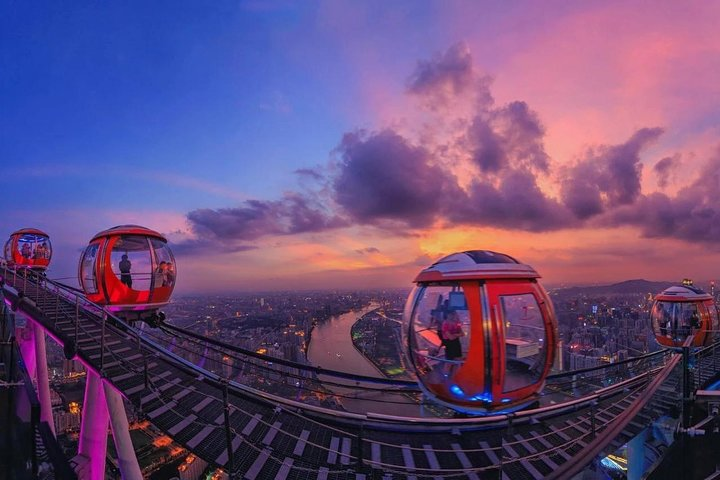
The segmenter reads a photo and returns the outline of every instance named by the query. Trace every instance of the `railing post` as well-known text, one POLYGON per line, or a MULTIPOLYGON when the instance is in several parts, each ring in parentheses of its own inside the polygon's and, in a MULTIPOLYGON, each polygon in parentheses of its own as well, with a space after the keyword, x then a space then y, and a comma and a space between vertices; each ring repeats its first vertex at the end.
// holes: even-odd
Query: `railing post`
POLYGON ((683 395, 682 402, 682 427, 686 429, 690 427, 690 394, 691 390, 689 364, 689 346, 682 346, 682 391, 683 395))
MULTIPOLYGON (((2 332, 0 335, 0 342, 5 342, 6 336, 5 334, 6 330, 6 325, 8 322, 7 313, 7 309, 6 305, 4 301, 4 297, 0 293, 0 321, 2 324, 2 332)), ((8 341, 12 337, 14 332, 8 332, 8 341)))
POLYGON ((103 307, 102 318, 101 343, 100 369, 100 376, 104 378, 104 366, 105 344, 105 329, 106 325, 107 313, 103 307))
POLYGON ((504 448, 503 449, 504 439, 504 435, 501 434, 500 439, 500 451, 498 457, 499 463, 498 468, 499 466, 498 473, 498 480, 502 480, 503 476, 504 448))
MULTIPOLYGON (((143 368, 144 382, 144 386, 145 390, 148 390, 149 386, 148 368, 147 359, 143 356, 143 368)), ((144 411, 143 400, 144 396, 140 397, 139 413, 140 417, 144 417, 144 411)))
POLYGON ((144 380, 144 385, 145 389, 148 389, 149 387, 148 365, 147 359, 148 358, 144 357, 143 356, 144 380))
POLYGON ((23 270, 23 293, 26 294, 27 290, 27 269, 23 270))
POLYGON ((76 296, 75 315, 75 342, 76 348, 78 344, 79 330, 79 297, 76 296))
POLYGON ((55 310, 54 323, 56 324, 58 320, 59 314, 60 293, 59 288, 58 286, 55 286, 55 291, 56 299, 55 310))
POLYGON ((16 373, 14 354, 15 349, 15 345, 18 343, 15 341, 14 332, 10 332, 10 340, 9 345, 10 349, 9 360, 8 381, 14 381, 16 373))
POLYGON ((223 397, 226 440, 226 446, 228 454, 228 475, 231 480, 235 478, 234 471, 234 462, 232 444, 232 435, 230 421, 229 396, 228 391, 228 381, 223 378, 222 383, 223 397))
POLYGON ((358 472, 364 472, 365 470, 364 453, 363 449, 364 427, 364 423, 361 423, 360 426, 357 437, 357 443, 358 445, 357 454, 358 472))

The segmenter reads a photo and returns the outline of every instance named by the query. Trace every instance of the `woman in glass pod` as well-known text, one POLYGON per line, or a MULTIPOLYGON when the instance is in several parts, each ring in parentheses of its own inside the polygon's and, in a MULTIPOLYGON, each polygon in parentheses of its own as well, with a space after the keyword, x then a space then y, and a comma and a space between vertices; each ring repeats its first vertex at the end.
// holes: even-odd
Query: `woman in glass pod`
POLYGON ((668 288, 655 297, 651 313, 652 327, 658 344, 667 347, 679 348, 685 346, 698 347, 708 345, 715 339, 714 332, 718 330, 720 322, 717 309, 711 295, 691 285, 679 285, 668 288))
POLYGON ((24 228, 13 233, 5 244, 4 253, 5 259, 10 267, 29 268, 36 270, 44 270, 48 268, 52 255, 52 249, 49 237, 46 233, 40 230, 32 228, 24 228))
POLYGON ((80 259, 79 270, 80 283, 89 300, 105 307, 128 320, 157 320, 158 309, 168 303, 174 287, 174 283, 168 283, 165 271, 169 263, 174 265, 175 261, 164 236, 157 232, 137 225, 121 225, 101 232, 94 236, 80 259))
POLYGON ((407 347, 410 362, 414 367, 421 387, 426 394, 437 402, 461 411, 480 413, 515 410, 532 403, 542 388, 553 363, 557 324, 551 303, 546 293, 536 280, 540 277, 535 270, 506 255, 488 251, 467 251, 445 257, 424 270, 415 279, 416 286, 406 304, 404 319, 406 323, 407 347), (438 329, 437 320, 440 316, 450 321, 438 329))

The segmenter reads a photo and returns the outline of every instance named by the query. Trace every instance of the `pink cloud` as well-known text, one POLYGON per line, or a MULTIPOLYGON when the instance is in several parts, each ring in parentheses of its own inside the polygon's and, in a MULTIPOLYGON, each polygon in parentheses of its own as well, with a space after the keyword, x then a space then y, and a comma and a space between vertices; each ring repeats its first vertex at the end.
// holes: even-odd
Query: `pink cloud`
MULTIPOLYGON (((720 98, 720 85, 715 80, 720 72, 720 38, 716 26, 720 5, 706 2, 684 2, 680 4, 612 3, 607 2, 549 6, 544 4, 527 4, 499 18, 493 30, 471 28, 475 18, 465 5, 444 17, 445 24, 462 33, 472 48, 478 65, 490 71, 496 79, 494 90, 500 103, 521 97, 541 113, 548 130, 547 144, 549 153, 558 161, 567 161, 586 145, 620 141, 628 132, 647 125, 657 125, 678 131, 714 112, 720 98)), ((676 141, 676 137, 666 139, 668 143, 676 141)))

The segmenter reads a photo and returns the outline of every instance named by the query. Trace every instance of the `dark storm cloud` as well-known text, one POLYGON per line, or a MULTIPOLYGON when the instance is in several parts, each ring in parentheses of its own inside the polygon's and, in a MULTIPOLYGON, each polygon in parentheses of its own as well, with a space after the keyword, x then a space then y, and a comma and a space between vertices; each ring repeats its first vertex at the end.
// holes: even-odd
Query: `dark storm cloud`
POLYGON ((638 130, 627 142, 619 145, 600 147, 589 152, 586 157, 578 162, 567 171, 562 183, 561 193, 563 202, 579 219, 585 219, 601 213, 607 209, 631 204, 637 200, 641 192, 641 181, 642 165, 640 161, 640 151, 652 141, 656 140, 664 131, 659 128, 646 128, 638 130))
POLYGON ((657 177, 657 183, 658 187, 663 188, 667 187, 672 171, 680 165, 680 158, 678 154, 672 157, 666 157, 657 162, 653 167, 653 170, 657 177))
POLYGON ((449 48, 446 52, 435 55, 430 61, 419 61, 415 70, 409 79, 407 85, 407 91, 412 94, 439 99, 445 95, 457 95, 469 86, 474 80, 472 55, 466 43, 458 43, 449 48))
POLYGON ((444 198, 456 194, 458 190, 457 179, 439 166, 431 164, 429 152, 421 147, 411 145, 405 138, 391 130, 386 130, 370 135, 360 132, 346 134, 337 150, 340 155, 339 171, 334 183, 335 200, 356 223, 373 224, 388 220, 400 221, 412 227, 420 228, 429 226, 442 208, 444 198))
POLYGON ((285 235, 319 231, 344 226, 345 222, 338 217, 331 214, 318 202, 305 195, 290 191, 281 200, 273 201, 247 200, 242 207, 217 209, 200 209, 189 212, 187 216, 195 231, 202 235, 209 235, 222 239, 252 240, 265 235, 285 235))

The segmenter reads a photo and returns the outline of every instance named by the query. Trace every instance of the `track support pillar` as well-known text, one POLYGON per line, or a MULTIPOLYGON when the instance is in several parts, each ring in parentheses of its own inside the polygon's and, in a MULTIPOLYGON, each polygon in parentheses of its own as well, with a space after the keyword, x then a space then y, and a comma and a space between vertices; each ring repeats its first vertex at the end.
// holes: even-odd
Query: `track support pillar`
POLYGON ((131 439, 129 431, 129 426, 123 400, 119 393, 108 383, 103 382, 104 392, 110 419, 112 430, 113 438, 118 456, 118 462, 123 480, 142 480, 142 475, 131 439))
POLYGON ((104 478, 107 447, 107 438, 109 415, 101 379, 98 374, 87 368, 87 374, 79 443, 79 456, 86 458, 90 465, 82 472, 78 472, 82 480, 88 479, 93 480, 104 478))

